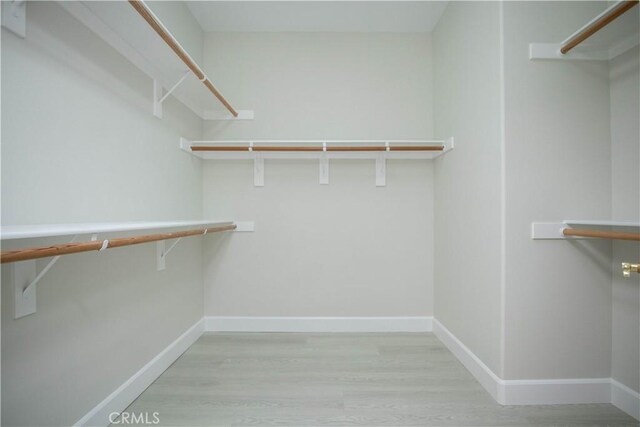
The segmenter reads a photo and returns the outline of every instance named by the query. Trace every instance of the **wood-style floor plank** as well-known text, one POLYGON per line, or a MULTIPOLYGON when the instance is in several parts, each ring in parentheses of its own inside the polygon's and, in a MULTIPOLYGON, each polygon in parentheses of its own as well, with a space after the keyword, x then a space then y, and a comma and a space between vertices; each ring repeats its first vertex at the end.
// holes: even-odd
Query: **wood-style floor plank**
POLYGON ((468 426, 639 426, 635 420, 610 404, 582 405, 503 406, 496 403, 470 374, 433 334, 390 333, 354 334, 207 333, 186 352, 128 408, 127 412, 159 412, 160 425, 177 426, 468 426))

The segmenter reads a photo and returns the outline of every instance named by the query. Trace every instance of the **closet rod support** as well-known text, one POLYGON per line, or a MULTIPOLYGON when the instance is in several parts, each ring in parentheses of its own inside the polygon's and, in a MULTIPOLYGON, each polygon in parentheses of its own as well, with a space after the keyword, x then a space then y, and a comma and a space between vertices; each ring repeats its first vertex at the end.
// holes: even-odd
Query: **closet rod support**
MULTIPOLYGON (((36 275, 36 260, 29 260, 13 264, 10 268, 11 272, 11 280, 13 284, 14 300, 13 299, 14 311, 14 318, 16 319, 36 312, 36 298, 37 284, 57 262, 60 258, 60 255, 53 257, 41 271, 36 275)), ((77 239, 77 234, 70 241, 71 244, 77 239)))
POLYGON ((172 251, 182 238, 180 237, 175 240, 166 250, 165 240, 158 241, 156 242, 157 252, 157 271, 161 271, 166 269, 166 258, 168 254, 172 251))
POLYGON ((153 99, 154 97, 153 111, 153 115, 161 119, 163 114, 162 109, 162 104, 182 82, 186 79, 188 75, 192 73, 189 69, 183 75, 167 92, 163 94, 163 86, 160 80, 154 78, 153 85, 153 99))
MULTIPOLYGON (((45 267, 40 272, 28 285, 23 291, 23 294, 28 292, 31 288, 35 286, 57 262, 60 259, 61 255, 56 255, 58 256, 53 257, 45 267)), ((77 236, 76 234, 70 241, 69 243, 73 243, 76 240, 77 236)))

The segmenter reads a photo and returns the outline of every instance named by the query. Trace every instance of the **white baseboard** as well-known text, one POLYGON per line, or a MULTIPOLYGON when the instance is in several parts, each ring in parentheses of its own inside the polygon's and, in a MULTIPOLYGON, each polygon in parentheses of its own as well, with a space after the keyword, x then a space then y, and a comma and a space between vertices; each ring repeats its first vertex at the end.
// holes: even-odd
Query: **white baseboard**
POLYGON ((201 319, 179 337, 144 366, 136 373, 78 421, 74 426, 106 426, 110 424, 109 415, 115 412, 119 413, 124 410, 181 355, 204 333, 204 319, 201 319))
POLYGON ((637 392, 617 381, 612 379, 611 382, 611 403, 623 411, 640 421, 640 393, 637 392))
POLYGON ((242 317, 213 316, 205 318, 205 330, 212 332, 428 332, 432 331, 432 317, 292 317, 242 317))
POLYGON ((530 405, 607 403, 611 403, 611 378, 587 378, 585 379, 557 379, 535 380, 501 380, 503 389, 504 401, 499 403, 507 405, 530 405))
POLYGON ((501 379, 452 333, 435 318, 433 321, 433 332, 441 341, 471 373, 492 397, 500 404, 504 404, 504 388, 501 379))
POLYGON ((436 319, 433 319, 433 330, 436 335, 443 343, 460 361, 497 402, 504 405, 574 404, 599 403, 612 403, 630 415, 638 418, 640 410, 640 399, 639 394, 619 383, 608 378, 564 379, 524 380, 502 380, 450 331, 436 319))

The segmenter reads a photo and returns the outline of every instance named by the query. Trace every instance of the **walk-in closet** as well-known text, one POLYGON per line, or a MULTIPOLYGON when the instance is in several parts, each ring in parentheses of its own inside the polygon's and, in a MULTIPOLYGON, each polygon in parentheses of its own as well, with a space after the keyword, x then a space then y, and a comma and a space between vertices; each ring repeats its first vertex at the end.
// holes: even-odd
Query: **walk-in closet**
POLYGON ((637 1, 311 1, 179 0, 54 1, 2 0, 0 51, 1 304, 0 417, 2 426, 203 426, 638 426, 640 422, 640 7, 637 1))

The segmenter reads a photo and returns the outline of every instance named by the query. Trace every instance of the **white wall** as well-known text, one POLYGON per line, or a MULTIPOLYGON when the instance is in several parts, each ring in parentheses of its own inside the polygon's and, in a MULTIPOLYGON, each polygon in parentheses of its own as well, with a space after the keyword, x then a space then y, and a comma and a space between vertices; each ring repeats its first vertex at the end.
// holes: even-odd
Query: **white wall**
POLYGON ((531 223, 567 219, 608 219, 611 214, 611 162, 608 63, 595 61, 530 61, 528 55, 529 43, 560 41, 607 7, 605 2, 504 2, 504 20, 506 175, 506 326, 504 379, 588 378, 609 378, 611 362, 611 243, 606 241, 533 241, 530 236, 531 223))
POLYGON ((201 170, 198 160, 178 150, 179 136, 199 137, 201 120, 172 98, 167 100, 168 117, 161 121, 152 115, 152 81, 100 39, 56 5, 35 3, 28 11, 28 38, 23 40, 8 32, 3 33, 3 102, 2 153, 3 157, 2 218, 4 224, 23 224, 69 222, 96 222, 109 220, 190 219, 200 215, 201 170))
MULTIPOLYGON (((2 29, 2 224, 135 220, 192 219, 201 216, 201 168, 198 161, 177 148, 179 136, 199 137, 200 121, 174 100, 167 101, 162 122, 151 115, 152 82, 53 2, 27 2, 27 39, 23 40, 2 29)), ((202 317, 201 239, 184 239, 171 254, 166 271, 156 272, 154 244, 63 257, 38 284, 36 314, 13 320, 7 265, 2 267, 2 425, 71 425, 202 317)), ((47 244, 52 239, 20 242, 25 246, 47 244)), ((5 250, 15 246, 2 244, 5 250)))
POLYGON ((434 108, 436 135, 440 137, 455 136, 455 149, 436 161, 435 231, 436 235, 435 266, 435 316, 443 324, 496 373, 500 374, 501 304, 501 213, 502 139, 500 121, 500 19, 498 2, 450 2, 434 33, 434 81, 435 93, 434 108))
MULTIPOLYGON (((256 220, 256 233, 233 235, 220 249, 212 243, 205 246, 206 315, 240 316, 423 316, 432 314, 433 258, 433 164, 426 161, 388 161, 387 187, 375 187, 374 161, 331 161, 329 186, 319 186, 317 161, 266 161, 265 188, 253 187, 253 162, 204 162, 204 216, 256 220)), ((255 110, 256 120, 249 122, 206 123, 204 137, 208 139, 377 139, 432 138, 431 40, 427 34, 211 33, 205 39, 205 68, 238 108, 255 110)))
MULTIPOLYGON (((612 219, 640 222, 640 169, 637 164, 640 157, 640 76, 639 72, 640 64, 639 50, 636 48, 610 62, 611 124, 612 154, 612 219)), ((623 278, 620 266, 622 262, 637 263, 640 259, 640 244, 633 242, 615 241, 613 245, 612 268, 613 275, 612 316, 612 378, 635 390, 640 392, 640 276, 632 274, 631 278, 623 278)))
POLYGON ((237 122, 206 122, 204 126, 204 138, 229 139, 250 139, 281 138, 296 139, 418 139, 431 138, 433 131, 431 65, 431 42, 428 34, 358 33, 207 33, 205 37, 204 69, 238 109, 251 109, 255 111, 256 120, 237 122))

